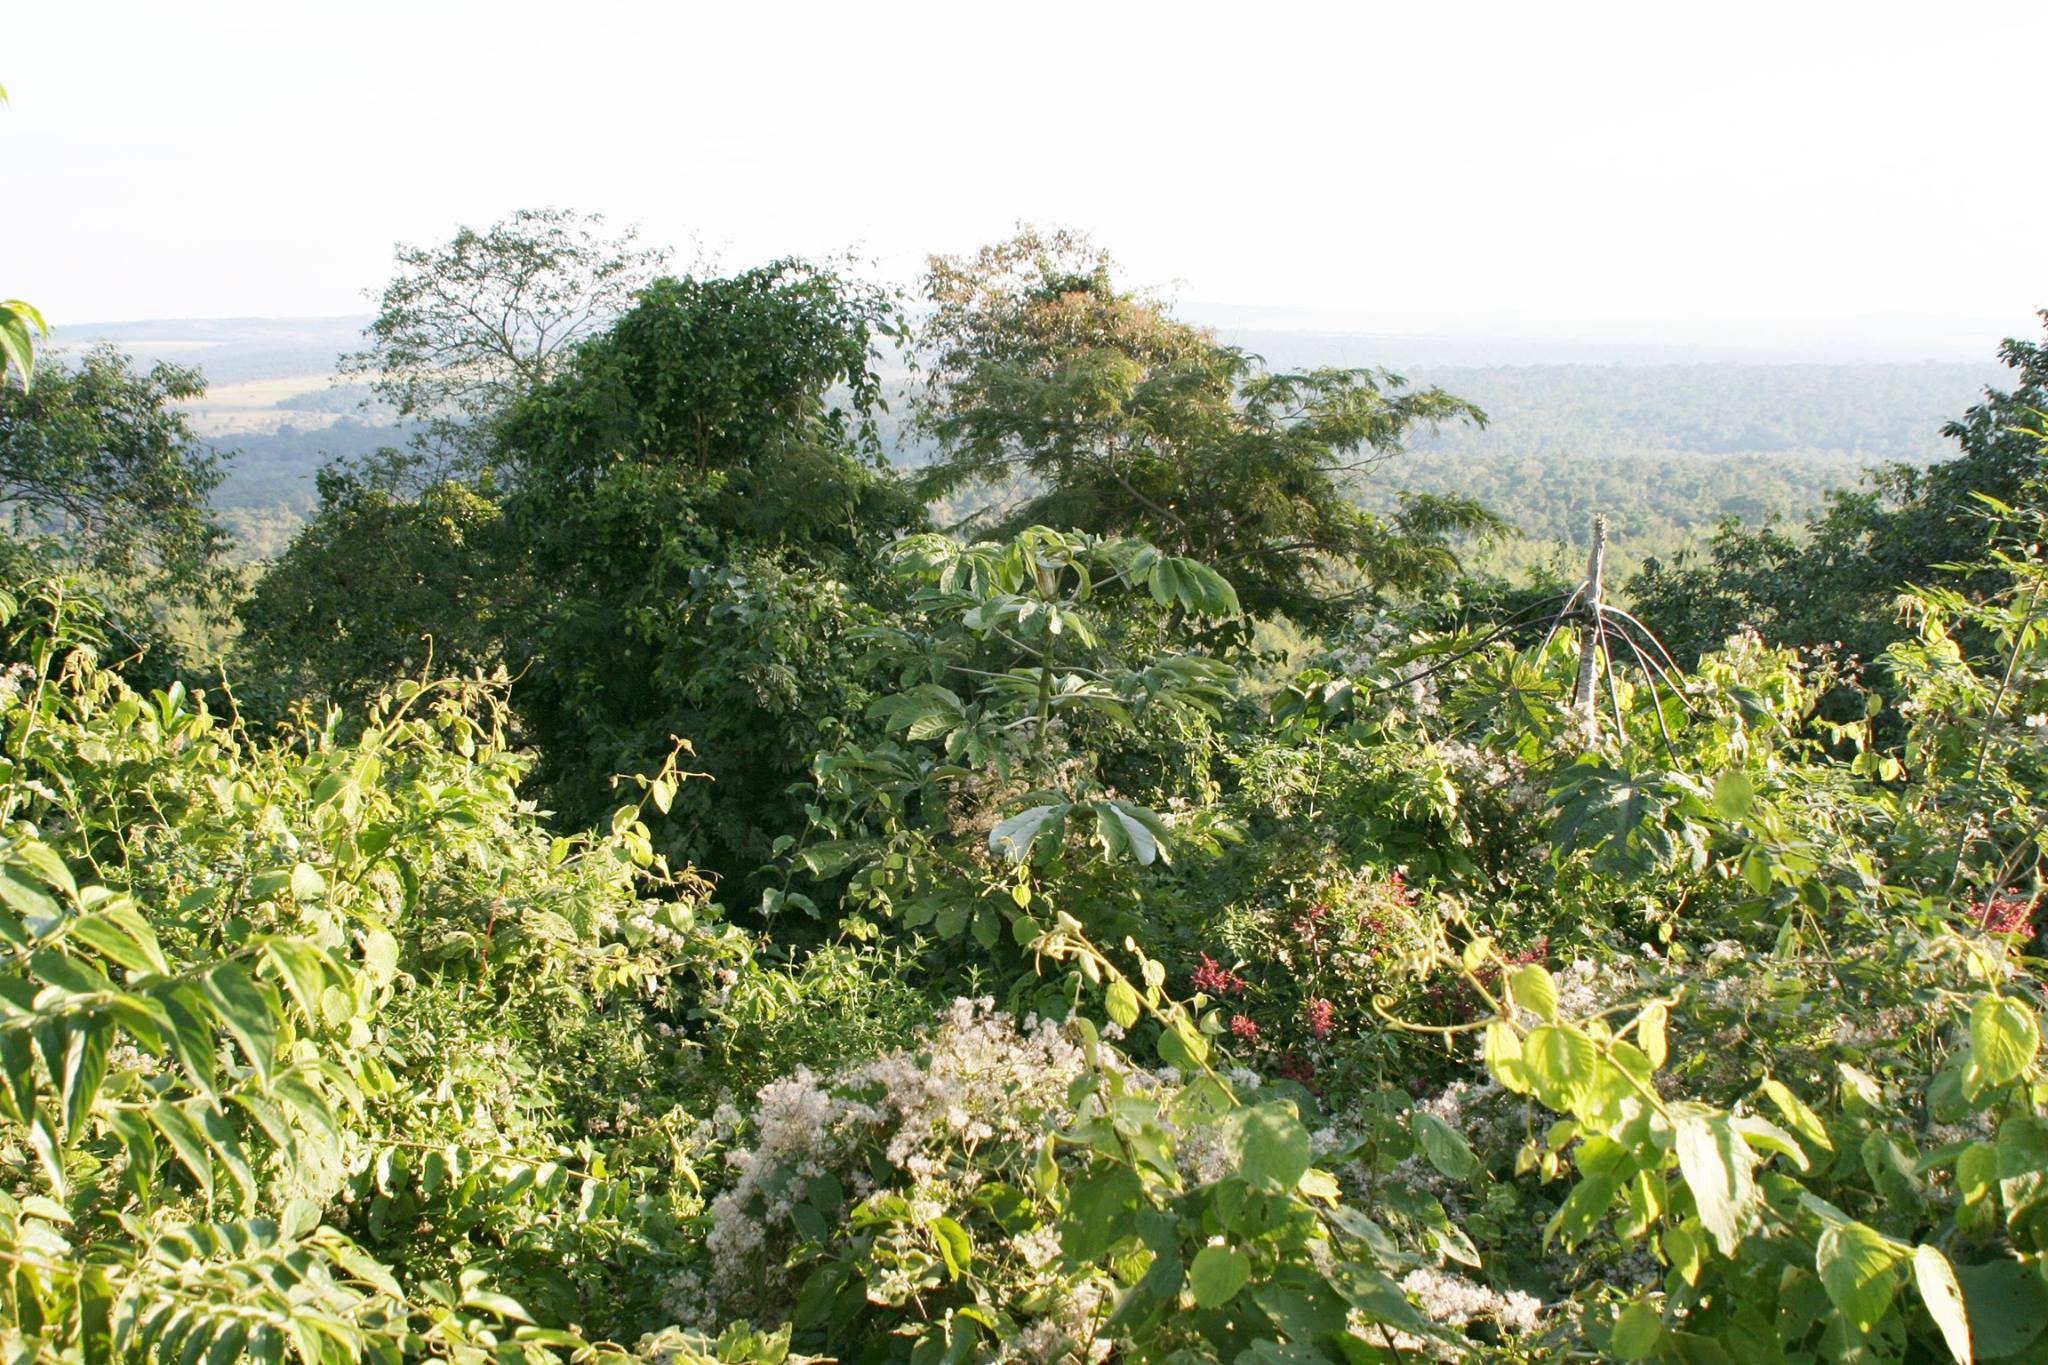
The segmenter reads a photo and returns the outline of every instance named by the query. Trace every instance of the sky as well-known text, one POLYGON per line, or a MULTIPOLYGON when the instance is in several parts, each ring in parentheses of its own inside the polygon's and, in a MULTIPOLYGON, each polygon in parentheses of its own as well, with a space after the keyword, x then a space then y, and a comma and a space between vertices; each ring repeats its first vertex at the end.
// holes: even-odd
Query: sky
POLYGON ((2030 143, 2048 5, 2034 2, 1516 3, 1175 3, 643 3, 416 0, 134 0, 17 4, 0 32, 0 151, 12 209, 0 230, 0 293, 35 302, 54 321, 363 313, 399 242, 432 242, 527 206, 572 207, 735 267, 789 254, 860 253, 880 276, 910 282, 926 253, 969 251, 1025 221, 1082 228, 1117 255, 1129 280, 1242 321, 1394 332, 1890 347, 1986 355, 1999 336, 2040 333, 2033 311, 2048 306, 2048 187, 2030 143))

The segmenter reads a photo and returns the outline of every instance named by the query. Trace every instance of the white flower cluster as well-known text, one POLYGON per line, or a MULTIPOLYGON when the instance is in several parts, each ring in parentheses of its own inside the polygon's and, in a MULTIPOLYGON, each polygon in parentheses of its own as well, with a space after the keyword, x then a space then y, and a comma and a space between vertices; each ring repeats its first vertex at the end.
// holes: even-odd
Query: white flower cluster
POLYGON ((1558 1013, 1560 1018, 1578 1020, 1597 1014, 1618 1002, 1628 994, 1633 980, 1633 973, 1618 964, 1600 964, 1588 958, 1577 958, 1554 974, 1557 987, 1558 1013))
POLYGON ((679 951, 690 945, 690 936, 674 929, 644 908, 638 908, 629 913, 626 920, 627 927, 641 935, 654 946, 679 951))
MULTIPOLYGON (((833 1174, 856 1199, 875 1192, 867 1158, 872 1153, 903 1174, 913 1210, 927 1218, 954 1206, 955 1181, 978 1183, 981 1177, 959 1158, 993 1142, 1024 1146, 1071 1117, 1065 1093, 1084 1065, 1083 1052, 1057 1024, 1032 1018, 1020 1024, 985 999, 955 1001, 922 1051, 899 1051, 822 1078, 805 1068, 761 1088, 752 1118, 753 1145, 728 1154, 735 1179, 713 1202, 706 1244, 712 1258, 711 1292, 716 1300, 740 1300, 777 1285, 771 1248, 811 1180, 833 1174)), ((1057 1250, 1040 1239, 1018 1254, 1050 1261, 1057 1250)), ((736 1129, 738 1114, 722 1106, 712 1123, 721 1131, 736 1129)))
POLYGON ((1437 1269, 1422 1268, 1410 1272, 1401 1282, 1403 1290, 1414 1295, 1422 1312, 1432 1320, 1448 1326, 1462 1327, 1478 1319, 1489 1319, 1508 1332, 1524 1333, 1536 1330, 1544 1307, 1540 1300, 1516 1289, 1503 1293, 1460 1276, 1437 1269))

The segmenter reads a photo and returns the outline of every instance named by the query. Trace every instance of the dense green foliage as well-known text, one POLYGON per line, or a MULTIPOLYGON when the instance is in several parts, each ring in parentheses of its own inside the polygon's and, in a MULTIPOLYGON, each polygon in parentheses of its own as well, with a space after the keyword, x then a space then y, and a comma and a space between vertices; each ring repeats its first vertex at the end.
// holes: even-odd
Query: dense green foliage
POLYGON ((222 534, 208 516, 207 497, 221 479, 218 456, 198 443, 178 405, 204 391, 195 371, 159 364, 145 374, 132 373, 126 357, 108 348, 95 348, 74 368, 45 368, 37 384, 0 406, 0 502, 9 508, 16 537, 50 537, 85 567, 112 577, 198 578, 221 547, 222 534))
POLYGON ((1326 368, 1273 374, 1255 357, 1168 316, 1159 303, 1116 289, 1107 256, 1070 234, 1028 231, 967 259, 934 258, 926 286, 934 311, 920 332, 930 380, 920 402, 920 427, 938 443, 938 456, 921 470, 921 490, 937 498, 979 485, 998 495, 1028 480, 1021 505, 978 521, 1008 528, 1047 522, 1096 533, 1140 535, 1175 553, 1225 566, 1254 607, 1315 616, 1361 572, 1368 587, 1417 588, 1456 568, 1446 544, 1452 533, 1493 529, 1499 524, 1470 500, 1445 495, 1409 503, 1387 518, 1366 513, 1339 492, 1340 482, 1397 455, 1408 430, 1456 421, 1485 422, 1481 411, 1439 389, 1413 390, 1387 371, 1326 368))
MULTIPOLYGON (((1799 647, 1787 616, 1711 616, 1740 580, 1698 572, 1702 639, 1679 668, 1623 613, 1572 609, 1544 583, 1472 583, 1446 557, 1458 507, 1373 519, 1343 498, 1344 452, 1391 460, 1407 427, 1466 407, 1375 373, 1274 374, 1026 240, 934 271, 966 292, 927 337, 941 358, 920 418, 947 447, 930 487, 1028 470, 1029 514, 994 519, 982 539, 931 530, 909 482, 885 467, 879 346, 903 321, 889 296, 804 262, 649 283, 614 320, 481 408, 448 479, 372 463, 324 476, 319 513, 247 595, 239 650, 203 688, 124 675, 103 606, 78 579, 15 573, 0 619, 0 1348, 10 1360, 1130 1362, 2025 1362, 2048 1350, 2048 1090, 2038 906, 2048 862, 2048 491, 2038 479, 2038 350, 2012 344, 2024 381, 1955 425, 1963 456, 1859 502, 1857 533, 1784 540, 1779 562, 1846 619, 1899 599, 1863 673, 1799 647)), ((1689 620, 1655 568, 1639 596, 1676 640, 1689 620)))
POLYGON ((518 724, 542 757, 535 784, 569 820, 590 819, 608 804, 612 776, 656 765, 679 735, 697 742, 712 786, 693 787, 664 821, 663 847, 725 871, 746 871, 767 856, 773 832, 798 812, 785 793, 864 685, 842 640, 867 622, 862 594, 844 585, 853 568, 924 514, 878 467, 876 344, 895 322, 887 298, 820 268, 787 261, 722 279, 656 281, 611 328, 570 353, 553 374, 491 416, 482 472, 409 493, 373 469, 324 477, 320 512, 257 587, 242 613, 255 671, 265 692, 358 703, 435 652, 444 667, 519 675, 518 724))
POLYGON ((367 379, 370 399, 413 427, 409 443, 373 464, 388 478, 418 485, 462 475, 490 462, 492 425, 519 396, 553 376, 584 339, 610 325, 665 263, 666 252, 636 247, 633 231, 607 238, 601 217, 545 209, 520 211, 480 232, 465 225, 442 247, 399 246, 396 272, 378 297, 379 311, 364 330, 366 348, 342 358, 342 374, 367 379))

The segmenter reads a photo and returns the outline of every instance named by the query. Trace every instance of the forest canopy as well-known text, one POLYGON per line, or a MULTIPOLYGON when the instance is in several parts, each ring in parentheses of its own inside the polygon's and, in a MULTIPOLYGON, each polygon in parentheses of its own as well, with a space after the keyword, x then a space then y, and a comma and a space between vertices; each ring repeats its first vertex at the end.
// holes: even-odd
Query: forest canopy
POLYGON ((179 414, 200 377, 102 352, 0 394, 0 470, 15 517, 0 608, 0 1339, 9 1361, 889 1362, 2029 1362, 2048 1350, 2048 1101, 2040 901, 2048 856, 2047 351, 2008 339, 2004 381, 1952 416, 1947 459, 1886 465, 1798 529, 1727 523, 1703 553, 1566 577, 1480 572, 1472 551, 1505 529, 1476 482, 1420 487, 1419 446, 1480 428, 1481 404, 1376 367, 1271 365, 1131 287, 1085 237, 1047 229, 930 264, 920 300, 818 260, 685 272, 598 221, 549 211, 403 250, 356 368, 413 426, 323 469, 309 520, 265 563, 228 567, 208 504, 222 465, 179 414), (907 419, 932 458, 900 468, 887 455, 907 419), (180 631, 228 602, 231 632, 180 631))

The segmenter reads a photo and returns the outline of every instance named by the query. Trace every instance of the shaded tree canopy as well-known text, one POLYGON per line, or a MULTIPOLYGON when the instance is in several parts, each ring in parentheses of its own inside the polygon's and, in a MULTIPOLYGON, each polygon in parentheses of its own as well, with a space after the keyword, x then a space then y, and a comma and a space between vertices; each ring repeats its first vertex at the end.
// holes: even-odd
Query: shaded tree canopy
MULTIPOLYGON (((610 798, 596 779, 658 763, 674 734, 691 736, 718 782, 717 828, 685 829, 682 846, 719 869, 760 860, 759 832, 819 742, 820 726, 845 710, 850 666, 834 643, 859 624, 845 580, 896 532, 923 524, 923 508, 879 466, 877 340, 897 326, 892 298, 821 267, 788 259, 722 279, 659 280, 611 330, 583 346, 564 372, 517 403, 502 424, 501 462, 512 485, 505 504, 518 575, 545 587, 539 612, 520 640, 532 655, 519 697, 544 759, 540 779, 558 808, 582 813, 610 798)), ((681 824, 713 816, 708 796, 688 791, 676 814, 681 824)))
POLYGON ((971 257, 933 257, 924 285, 933 311, 922 332, 920 352, 927 374, 917 420, 941 451, 921 479, 924 493, 939 497, 976 484, 1022 492, 1020 504, 988 518, 1006 527, 1038 522, 1109 534, 1132 533, 1226 569, 1251 608, 1307 610, 1339 586, 1411 587, 1456 564, 1448 555, 1449 536, 1499 525, 1470 501, 1442 497, 1390 518, 1362 512, 1346 494, 1346 485, 1397 455, 1409 430, 1454 421, 1484 422, 1479 409, 1438 389, 1409 389, 1402 377, 1383 370, 1325 368, 1275 374, 1254 356, 1172 317, 1158 300, 1117 287, 1110 258, 1075 233, 1026 230, 971 257))
POLYGON ((504 572, 500 506, 471 486, 446 480, 406 498, 335 468, 320 477, 321 510, 263 575, 240 608, 244 647, 258 677, 280 696, 305 697, 321 703, 359 706, 395 678, 416 675, 430 662, 441 673, 493 668, 505 659, 505 630, 525 600, 522 581, 504 572))
POLYGON ((226 536, 211 517, 207 498, 223 477, 222 456, 201 443, 178 405, 204 395, 204 380, 195 369, 162 363, 141 374, 131 370, 128 357, 107 345, 87 351, 75 367, 39 366, 34 386, 0 404, 0 500, 10 508, 17 537, 57 536, 67 559, 110 580, 137 586, 174 580, 197 587, 225 545, 226 536))

